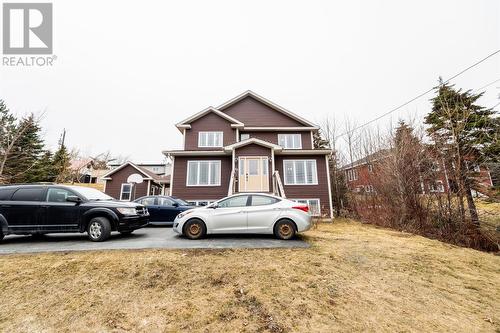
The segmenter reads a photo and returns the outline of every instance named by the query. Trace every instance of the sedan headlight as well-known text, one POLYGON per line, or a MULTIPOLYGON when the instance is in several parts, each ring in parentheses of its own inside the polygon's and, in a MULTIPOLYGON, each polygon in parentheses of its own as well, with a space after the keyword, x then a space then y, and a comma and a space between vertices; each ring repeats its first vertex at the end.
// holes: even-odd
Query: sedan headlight
POLYGON ((176 218, 180 218, 179 219, 193 212, 192 210, 189 210, 182 212, 178 214, 176 218))
POLYGON ((117 208, 117 211, 123 215, 137 215, 136 209, 134 208, 117 208))

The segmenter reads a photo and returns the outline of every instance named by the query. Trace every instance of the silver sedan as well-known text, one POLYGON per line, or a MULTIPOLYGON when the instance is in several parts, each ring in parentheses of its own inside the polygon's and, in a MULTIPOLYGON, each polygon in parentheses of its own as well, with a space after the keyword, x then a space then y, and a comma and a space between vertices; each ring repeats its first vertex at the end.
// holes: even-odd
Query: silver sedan
POLYGON ((245 193, 226 197, 205 207, 188 210, 179 214, 175 220, 173 230, 191 239, 199 239, 208 234, 234 234, 238 233, 261 234, 273 234, 278 238, 286 240, 293 238, 296 233, 308 230, 311 226, 311 216, 308 211, 309 206, 271 195, 258 193, 254 194, 245 193))

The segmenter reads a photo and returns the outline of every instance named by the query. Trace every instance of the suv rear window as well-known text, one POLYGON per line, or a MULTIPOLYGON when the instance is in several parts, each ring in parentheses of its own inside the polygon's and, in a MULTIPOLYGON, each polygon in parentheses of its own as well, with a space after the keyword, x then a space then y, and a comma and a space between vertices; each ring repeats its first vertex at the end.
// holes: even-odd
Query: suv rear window
POLYGON ((0 200, 10 200, 10 199, 12 195, 15 191, 18 188, 14 187, 15 188, 9 187, 5 187, 7 188, 0 188, 0 200))
POLYGON ((16 191, 12 197, 11 201, 44 201, 43 195, 44 191, 44 188, 21 188, 16 191))

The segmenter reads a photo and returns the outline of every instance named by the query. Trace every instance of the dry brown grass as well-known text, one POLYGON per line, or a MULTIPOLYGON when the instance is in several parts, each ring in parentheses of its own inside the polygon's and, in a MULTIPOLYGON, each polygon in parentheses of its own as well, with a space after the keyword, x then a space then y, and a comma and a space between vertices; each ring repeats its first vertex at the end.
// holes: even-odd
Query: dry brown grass
POLYGON ((500 256, 453 246, 421 237, 346 221, 320 225, 305 236, 313 246, 309 249, 235 250, 160 250, 85 252, 58 254, 10 255, 0 257, 0 332, 97 332, 110 331, 167 332, 182 331, 205 332, 259 332, 404 331, 452 331, 471 332, 500 330, 500 256))

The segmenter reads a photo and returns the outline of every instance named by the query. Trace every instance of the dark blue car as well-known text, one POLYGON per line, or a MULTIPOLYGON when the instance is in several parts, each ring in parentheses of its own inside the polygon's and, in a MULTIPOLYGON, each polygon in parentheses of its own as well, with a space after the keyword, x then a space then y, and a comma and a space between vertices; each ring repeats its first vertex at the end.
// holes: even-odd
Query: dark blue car
POLYGON ((175 219, 178 214, 184 211, 195 207, 183 200, 175 197, 154 195, 155 196, 146 196, 136 199, 135 202, 146 206, 149 212, 150 216, 149 220, 151 224, 172 225, 175 219))

